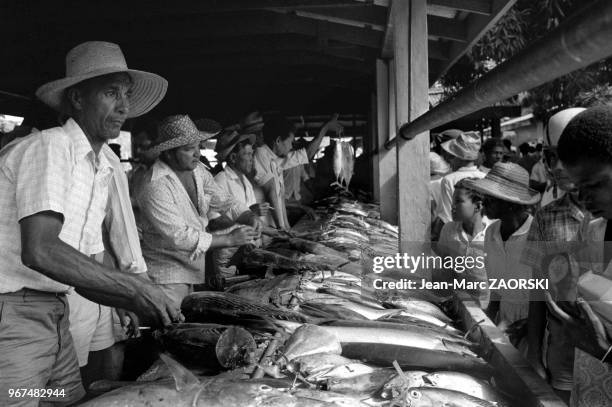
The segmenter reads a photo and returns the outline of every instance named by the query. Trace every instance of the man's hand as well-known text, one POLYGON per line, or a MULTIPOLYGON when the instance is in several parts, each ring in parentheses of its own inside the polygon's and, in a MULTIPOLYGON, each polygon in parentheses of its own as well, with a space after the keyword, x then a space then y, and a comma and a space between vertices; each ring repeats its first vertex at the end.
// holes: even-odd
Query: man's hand
POLYGON ((600 319, 593 311, 589 304, 581 298, 577 299, 572 310, 565 311, 553 300, 550 294, 546 291, 545 295, 548 308, 552 315, 562 323, 564 328, 574 345, 597 358, 602 358, 611 345, 608 339, 606 331, 600 319), (573 316, 569 314, 577 314, 573 316))
POLYGON ((120 321, 122 327, 126 329, 126 333, 128 337, 133 337, 137 336, 139 328, 139 318, 135 313, 121 309, 117 308, 116 311, 120 321))
POLYGON ((339 116, 338 114, 334 114, 331 120, 326 123, 325 122, 324 129, 327 131, 332 131, 336 133, 338 135, 343 133, 344 129, 342 125, 338 122, 338 118, 339 116))
POLYGON ((180 305, 178 308, 170 298, 166 296, 160 288, 152 284, 143 284, 138 287, 138 292, 134 299, 134 306, 133 310, 138 316, 140 321, 153 327, 162 327, 167 326, 174 322, 183 322, 184 318, 180 310, 180 305))
POLYGON ((269 203, 265 202, 263 203, 258 203, 251 205, 249 209, 257 216, 266 216, 269 212, 270 210, 274 209, 269 203))
POLYGON ((260 233, 256 231, 251 227, 247 226, 244 226, 233 230, 230 234, 230 239, 233 246, 241 246, 247 244, 251 244, 260 237, 260 233))

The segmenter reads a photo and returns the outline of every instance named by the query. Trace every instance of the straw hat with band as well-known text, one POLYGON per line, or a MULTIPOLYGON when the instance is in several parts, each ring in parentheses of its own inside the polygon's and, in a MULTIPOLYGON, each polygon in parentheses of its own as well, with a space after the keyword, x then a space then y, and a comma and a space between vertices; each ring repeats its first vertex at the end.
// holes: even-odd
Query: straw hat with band
POLYGON ((511 163, 502 163, 500 162, 495 164, 483 179, 470 179, 465 181, 465 186, 483 194, 497 198, 505 201, 523 205, 533 205, 538 203, 541 197, 539 193, 529 187, 529 174, 524 168, 517 164, 511 163))
POLYGON ((263 118, 259 112, 252 112, 242 119, 240 123, 240 132, 244 134, 256 133, 261 131, 264 127, 264 123, 263 118))
POLYGON ((151 154, 158 154, 164 151, 184 146, 192 143, 206 140, 214 136, 210 134, 200 131, 191 119, 186 115, 174 115, 166 118, 159 124, 158 131, 158 138, 147 152, 151 154))
POLYGON ((447 152, 463 160, 472 161, 478 159, 481 144, 480 137, 474 133, 463 133, 457 137, 441 144, 441 148, 447 152))
POLYGON ((250 141, 250 144, 254 144, 256 139, 256 134, 241 134, 234 130, 223 131, 219 136, 215 147, 215 151, 217 154, 217 159, 221 161, 225 160, 230 154, 236 145, 246 140, 250 141))
POLYGON ((437 175, 445 175, 451 171, 450 165, 440 156, 434 152, 429 152, 430 168, 430 173, 437 175))
POLYGON ((85 80, 104 75, 123 72, 129 74, 133 82, 132 93, 130 100, 129 118, 137 117, 146 113, 152 109, 163 99, 167 90, 168 82, 160 76, 152 73, 136 70, 128 69, 123 53, 117 44, 98 41, 81 43, 69 51, 66 57, 66 77, 43 85, 36 90, 36 96, 43 102, 58 112, 61 107, 64 90, 85 80))

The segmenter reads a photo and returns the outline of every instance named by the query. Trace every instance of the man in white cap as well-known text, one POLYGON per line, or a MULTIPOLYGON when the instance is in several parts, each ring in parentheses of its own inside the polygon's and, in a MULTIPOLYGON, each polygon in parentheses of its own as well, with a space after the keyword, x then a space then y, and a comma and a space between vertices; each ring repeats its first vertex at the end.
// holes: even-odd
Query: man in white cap
POLYGON ((66 295, 74 287, 77 292, 93 302, 133 311, 148 323, 158 326, 179 320, 180 312, 160 290, 140 275, 120 272, 103 265, 91 258, 104 250, 101 231, 115 168, 108 158, 113 154, 105 143, 117 137, 125 120, 146 113, 161 101, 167 89, 167 82, 157 75, 129 69, 118 45, 104 42, 87 42, 74 47, 66 56, 66 77, 43 85, 36 91, 37 97, 52 108, 61 112, 66 120, 63 126, 34 133, 5 147, 0 154, 0 249, 0 305, 2 312, 0 329, 0 405, 38 405, 40 400, 70 404, 80 399, 84 394, 74 345, 69 329, 69 307, 66 295), (31 392, 20 397, 10 397, 10 389, 50 389, 51 393, 31 392))
MULTIPOLYGON (((550 118, 546 130, 543 151, 546 168, 554 185, 558 190, 559 197, 548 204, 544 205, 536 212, 527 238, 528 242, 522 255, 522 263, 531 267, 535 278, 549 278, 547 264, 553 255, 567 251, 569 242, 575 242, 582 223, 586 215, 586 211, 578 199, 578 192, 558 159, 557 145, 563 131, 570 120, 586 109, 582 108, 570 108, 558 112, 550 118)), ((544 366, 547 367, 550 383, 557 394, 568 403, 573 382, 573 372, 574 350, 573 345, 564 334, 561 323, 547 314, 542 292, 532 291, 530 298, 528 321, 528 360, 540 374, 545 376, 544 366)))
POLYGON ((149 180, 138 199, 142 211, 143 253, 147 262, 149 277, 179 306, 184 298, 193 291, 193 285, 205 283, 205 253, 210 249, 226 247, 238 247, 258 240, 261 226, 259 219, 248 207, 240 205, 216 184, 211 174, 200 161, 200 142, 213 136, 200 131, 187 115, 174 115, 166 118, 160 123, 157 142, 150 148, 150 153, 160 153, 159 158, 152 167, 148 176, 149 180), (225 234, 212 234, 207 231, 208 222, 216 213, 227 215, 243 226, 225 234))
POLYGON ((480 137, 474 133, 462 133, 457 137, 443 143, 441 147, 447 156, 451 157, 449 163, 454 171, 442 177, 441 186, 440 202, 437 211, 437 219, 432 235, 435 231, 439 232, 444 223, 452 222, 452 203, 455 184, 464 178, 482 178, 486 175, 479 170, 475 163, 479 156, 479 151, 481 146, 480 137))

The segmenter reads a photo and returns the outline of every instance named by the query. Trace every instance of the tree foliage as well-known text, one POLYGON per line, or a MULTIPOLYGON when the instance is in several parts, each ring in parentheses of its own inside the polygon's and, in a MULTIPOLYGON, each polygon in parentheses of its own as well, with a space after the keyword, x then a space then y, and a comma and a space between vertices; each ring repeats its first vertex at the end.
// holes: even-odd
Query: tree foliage
MULTIPOLYGON (((519 0, 489 32, 483 36, 469 52, 442 77, 441 82, 448 97, 488 72, 499 64, 514 56, 532 42, 544 36, 572 15, 595 0, 519 0)), ((558 109, 574 105, 582 105, 594 99, 609 98, 609 85, 612 69, 612 61, 606 60, 556 79, 529 91, 519 99, 518 95, 512 100, 533 108, 535 117, 543 119, 558 109)))

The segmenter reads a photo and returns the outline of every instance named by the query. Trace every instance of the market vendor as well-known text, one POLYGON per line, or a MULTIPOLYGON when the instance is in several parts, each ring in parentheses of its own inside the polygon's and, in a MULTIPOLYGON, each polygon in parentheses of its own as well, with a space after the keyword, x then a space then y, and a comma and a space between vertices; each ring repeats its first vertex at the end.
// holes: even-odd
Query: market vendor
MULTIPOLYGON (((608 106, 590 108, 578 114, 567 124, 560 138, 557 150, 559 159, 579 191, 579 196, 593 216, 599 218, 585 217, 579 230, 577 240, 582 241, 589 250, 581 251, 586 257, 578 256, 579 264, 601 276, 608 283, 597 288, 603 292, 612 289, 612 275, 609 266, 612 255, 609 245, 612 238, 612 229, 609 225, 609 221, 612 217, 612 107, 608 106)), ((590 305, 579 297, 571 312, 566 308, 562 309, 550 296, 548 300, 549 310, 560 322, 571 343, 575 345, 574 378, 570 403, 570 407, 602 407, 612 405, 612 339, 602 325, 602 317, 594 313, 590 305)))
MULTIPOLYGON (((223 191, 234 198, 238 204, 235 210, 228 212, 231 221, 235 222, 244 210, 249 209, 259 217, 265 217, 269 212, 270 206, 267 202, 257 203, 251 182, 248 177, 253 171, 253 145, 256 140, 256 134, 241 134, 233 128, 220 133, 215 147, 216 157, 219 163, 226 162, 225 168, 214 177, 215 181, 223 191)), ((237 247, 214 250, 212 254, 212 261, 214 269, 212 277, 207 279, 207 283, 213 288, 220 289, 222 278, 234 276, 237 272, 237 268, 241 263, 242 253, 237 247)), ((237 226, 229 226, 233 228, 237 226)))
POLYGON ((143 253, 147 263, 149 276, 171 297, 177 306, 193 289, 193 285, 205 283, 205 253, 210 249, 225 247, 236 247, 251 243, 258 238, 261 225, 259 218, 245 206, 241 206, 234 198, 219 187, 200 161, 200 143, 211 135, 200 132, 187 115, 175 115, 162 120, 158 130, 158 139, 150 151, 161 155, 152 167, 148 176, 149 181, 138 198, 143 214, 143 253), (212 235, 206 230, 213 212, 235 217, 236 222, 247 226, 235 229, 230 234, 212 235))
POLYGON ((96 322, 108 322, 98 304, 134 311, 148 323, 159 326, 179 320, 180 312, 160 290, 148 281, 145 274, 122 273, 101 264, 91 257, 103 251, 102 228, 115 169, 107 158, 113 154, 106 144, 108 140, 117 138, 125 119, 147 113, 165 96, 167 82, 157 75, 128 69, 122 52, 116 44, 101 42, 87 42, 74 47, 66 56, 66 77, 43 85, 35 93, 45 104, 61 112, 65 121, 63 126, 33 133, 5 147, 0 154, 0 279, 0 405, 39 405, 39 396, 10 398, 9 389, 46 389, 55 390, 45 401, 72 404, 84 395, 74 343, 69 330, 69 306, 66 294, 74 287, 83 300, 96 303, 91 318, 96 322))
POLYGON ((279 229, 288 230, 290 226, 287 217, 285 202, 284 170, 303 164, 307 164, 314 156, 318 150, 323 138, 330 130, 340 134, 342 127, 335 117, 324 125, 317 136, 302 149, 292 150, 295 133, 293 125, 285 118, 279 115, 275 115, 265 118, 263 130, 264 145, 256 148, 254 155, 254 166, 255 172, 254 181, 263 192, 264 199, 260 198, 259 202, 267 201, 272 205, 274 220, 279 229))

